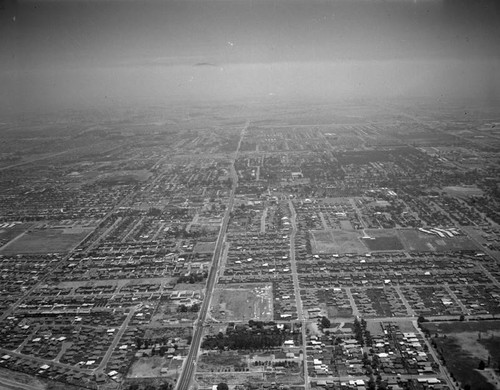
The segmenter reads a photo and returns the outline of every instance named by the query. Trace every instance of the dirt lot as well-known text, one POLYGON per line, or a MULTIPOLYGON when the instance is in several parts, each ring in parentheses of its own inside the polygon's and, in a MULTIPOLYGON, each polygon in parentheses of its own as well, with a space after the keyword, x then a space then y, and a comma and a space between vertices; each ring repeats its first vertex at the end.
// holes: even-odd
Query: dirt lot
POLYGON ((34 390, 36 389, 43 390, 47 389, 47 385, 38 379, 25 374, 13 371, 8 370, 1 368, 0 371, 0 389, 3 390, 5 389, 10 390, 10 389, 15 390, 24 388, 23 385, 29 386, 30 389, 34 390))
POLYGON ((269 321, 273 319, 273 297, 271 284, 257 284, 242 288, 236 285, 226 285, 224 289, 220 289, 215 292, 211 312, 212 318, 225 321, 241 321, 246 322, 251 319, 256 319, 264 321, 269 321))
POLYGON ((360 233, 351 231, 333 230, 322 230, 320 231, 312 231, 312 236, 311 245, 313 254, 336 253, 340 254, 349 253, 363 254, 369 251, 367 248, 360 240, 360 233))

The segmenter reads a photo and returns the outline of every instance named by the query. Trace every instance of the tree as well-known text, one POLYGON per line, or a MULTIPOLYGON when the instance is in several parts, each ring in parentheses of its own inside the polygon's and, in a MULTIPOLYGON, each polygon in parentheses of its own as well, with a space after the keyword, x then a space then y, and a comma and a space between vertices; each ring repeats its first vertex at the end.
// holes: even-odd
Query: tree
POLYGON ((217 385, 217 390, 229 390, 228 385, 226 383, 222 382, 217 385))
POLYGON ((321 326, 324 328, 330 328, 331 324, 330 320, 326 317, 324 315, 321 319, 321 326))
POLYGON ((376 385, 373 375, 371 375, 369 380, 368 383, 368 389, 371 390, 376 390, 376 385))

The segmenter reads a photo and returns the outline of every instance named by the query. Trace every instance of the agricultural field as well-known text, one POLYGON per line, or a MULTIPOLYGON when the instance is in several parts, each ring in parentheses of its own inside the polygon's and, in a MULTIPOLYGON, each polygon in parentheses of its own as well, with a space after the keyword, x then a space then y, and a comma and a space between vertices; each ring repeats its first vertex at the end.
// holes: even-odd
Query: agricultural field
POLYGON ((432 343, 445 360, 448 371, 461 383, 462 387, 468 384, 473 388, 491 390, 498 388, 500 383, 500 376, 498 372, 500 365, 500 321, 466 321, 462 322, 423 323, 424 328, 430 332, 432 343), (478 370, 481 360, 486 364, 486 370, 478 370))
POLYGON ((271 284, 258 284, 254 285, 246 285, 244 288, 237 285, 227 285, 222 289, 217 289, 213 297, 213 302, 211 310, 211 314, 214 319, 228 321, 241 321, 246 322, 251 319, 255 319, 263 321, 269 321, 273 319, 273 296, 271 284))
POLYGON ((367 252, 367 249, 360 240, 360 236, 359 232, 339 230, 322 230, 320 231, 311 231, 312 237, 311 241, 312 253, 317 254, 321 254, 340 253, 338 254, 350 253, 363 254, 367 252))
POLYGON ((406 249, 413 252, 424 252, 428 251, 437 252, 444 252, 466 250, 478 250, 478 248, 468 237, 464 236, 446 237, 442 238, 435 235, 432 235, 411 229, 403 229, 399 231, 399 235, 406 249))
POLYGON ((84 239, 89 234, 95 229, 92 227, 74 227, 76 228, 57 229, 59 228, 37 229, 29 230, 11 241, 0 250, 1 254, 36 253, 61 253, 70 251, 84 239))

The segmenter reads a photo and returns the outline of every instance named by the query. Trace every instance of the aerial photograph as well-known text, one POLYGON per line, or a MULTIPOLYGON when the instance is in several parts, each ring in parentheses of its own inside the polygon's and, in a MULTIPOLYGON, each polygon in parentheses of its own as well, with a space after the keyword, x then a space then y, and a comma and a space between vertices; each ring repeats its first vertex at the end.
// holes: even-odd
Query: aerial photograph
POLYGON ((0 390, 500 390, 500 0, 0 0, 0 390))

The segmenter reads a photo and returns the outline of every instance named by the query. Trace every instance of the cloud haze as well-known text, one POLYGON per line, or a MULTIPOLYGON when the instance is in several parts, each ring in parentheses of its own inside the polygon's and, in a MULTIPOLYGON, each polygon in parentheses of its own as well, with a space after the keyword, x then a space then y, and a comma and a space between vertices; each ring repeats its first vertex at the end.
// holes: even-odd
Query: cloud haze
POLYGON ((274 95, 284 98, 338 98, 368 96, 464 96, 494 98, 499 96, 500 46, 499 7, 492 1, 463 1, 299 0, 259 0, 239 1, 193 0, 177 1, 167 0, 142 2, 128 1, 42 1, 20 2, 1 12, 1 44, 0 81, 5 87, 0 95, 2 106, 7 109, 52 109, 82 105, 209 99, 223 100, 274 95))

